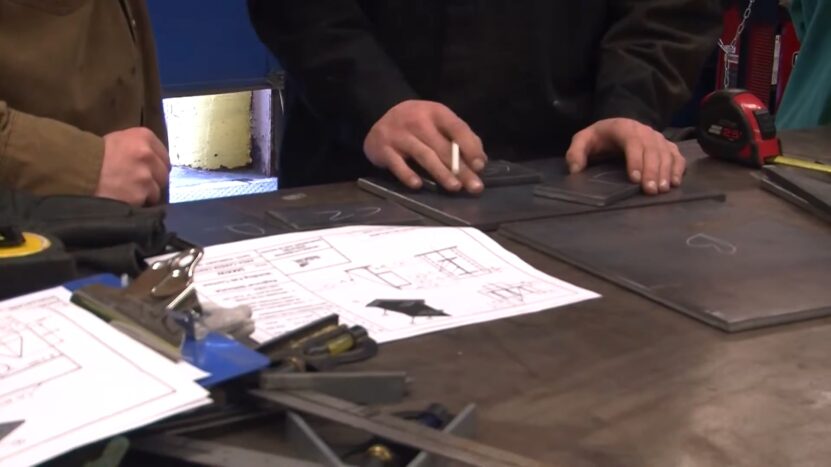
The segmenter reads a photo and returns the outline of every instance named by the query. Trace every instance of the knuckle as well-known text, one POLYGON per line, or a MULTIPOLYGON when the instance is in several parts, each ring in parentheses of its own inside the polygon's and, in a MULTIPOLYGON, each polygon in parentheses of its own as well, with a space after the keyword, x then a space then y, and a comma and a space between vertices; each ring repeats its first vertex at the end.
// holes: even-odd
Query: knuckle
POLYGON ((155 156, 153 150, 147 145, 141 145, 136 152, 138 160, 145 163, 151 161, 155 156))
POLYGON ((149 139, 153 137, 153 135, 152 131, 147 128, 143 127, 139 127, 134 129, 133 130, 133 131, 136 137, 143 139, 149 139))
POLYGON ((365 152, 366 156, 368 160, 372 163, 377 166, 385 166, 390 157, 386 152, 382 151, 377 151, 379 152, 369 150, 365 152))
POLYGON ((590 131, 588 128, 579 131, 574 134, 571 139, 572 143, 577 142, 585 138, 589 131, 590 131))
POLYGON ((415 150, 413 156, 418 160, 424 164, 424 163, 428 164, 433 162, 438 158, 431 150, 422 147, 415 150))
POLYGON ((389 132, 386 126, 382 124, 378 124, 373 127, 368 134, 365 141, 365 147, 375 147, 383 144, 384 141, 388 140, 388 134, 389 132))
POLYGON ((472 130, 470 128, 465 122, 458 118, 454 118, 449 121, 448 126, 449 131, 460 138, 472 143, 474 142, 472 130))
POLYGON ((405 122, 404 127, 408 130, 415 133, 422 133, 426 132, 429 128, 429 122, 425 116, 421 115, 414 115, 405 122))
POLYGON ((438 102, 430 101, 426 101, 423 106, 424 110, 433 113, 438 113, 449 112, 449 108, 442 104, 438 102))
POLYGON ((142 167, 134 172, 137 180, 141 185, 146 185, 153 181, 153 177, 151 171, 146 167, 142 167))

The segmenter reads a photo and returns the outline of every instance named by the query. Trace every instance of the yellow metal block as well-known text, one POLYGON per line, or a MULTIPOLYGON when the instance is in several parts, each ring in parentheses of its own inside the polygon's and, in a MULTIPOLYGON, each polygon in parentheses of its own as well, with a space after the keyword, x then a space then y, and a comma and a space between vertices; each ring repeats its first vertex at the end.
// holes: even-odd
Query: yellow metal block
POLYGON ((232 169, 246 166, 251 163, 251 92, 223 94, 165 99, 165 114, 168 127, 171 162, 175 165, 204 169, 232 169))

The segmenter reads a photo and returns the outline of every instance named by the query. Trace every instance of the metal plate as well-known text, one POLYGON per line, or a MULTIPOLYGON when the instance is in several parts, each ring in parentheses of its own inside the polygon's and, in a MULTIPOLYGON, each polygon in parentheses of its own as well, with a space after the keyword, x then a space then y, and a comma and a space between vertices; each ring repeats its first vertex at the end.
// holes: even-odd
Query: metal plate
POLYGON ((641 192, 641 187, 629 180, 624 170, 617 168, 613 170, 606 170, 585 172, 569 175, 560 179, 536 186, 534 190, 534 194, 542 197, 596 206, 606 206, 637 195, 641 192))
POLYGON ((760 179, 761 188, 766 191, 794 205, 799 207, 825 221, 831 223, 831 212, 820 209, 799 196, 768 179, 760 179))
POLYGON ((198 202, 173 204, 166 206, 167 215, 165 223, 168 230, 174 232, 187 241, 202 246, 207 246, 285 233, 292 231, 289 227, 270 221, 264 213, 260 217, 241 212, 221 199, 211 202, 198 202))
POLYGON ((350 225, 416 225, 424 223, 422 217, 392 202, 381 200, 371 201, 350 202, 342 203, 330 203, 313 206, 288 206, 269 210, 268 215, 295 229, 300 230, 318 229, 350 225))
MULTIPOLYGON (((485 187, 495 187, 534 184, 541 182, 543 178, 541 172, 519 164, 504 160, 490 160, 479 175, 482 182, 485 187)), ((422 178, 425 189, 436 192, 445 192, 430 176, 423 176, 422 178)))
POLYGON ((726 331, 738 331, 807 319, 831 314, 831 290, 828 280, 831 275, 831 229, 807 217, 784 216, 759 204, 738 204, 701 201, 640 209, 625 210, 502 226, 502 233, 670 307, 726 331))
POLYGON ((816 208, 831 214, 831 175, 792 167, 780 166, 766 166, 762 170, 768 178, 774 183, 808 202, 816 208))
MULTIPOLYGON (((412 191, 395 181, 383 178, 363 178, 358 181, 358 186, 367 191, 400 204, 407 208, 447 225, 470 226, 485 230, 494 230, 504 223, 598 211, 659 204, 674 203, 700 199, 723 199, 723 193, 701 189, 690 181, 668 193, 656 196, 639 195, 609 206, 599 207, 543 198, 534 195, 534 185, 520 185, 488 188, 479 196, 460 194, 448 194, 426 190, 412 191)), ((542 173, 544 183, 567 177, 564 162, 560 159, 550 159, 524 164, 542 173)), ((591 168, 592 172, 607 170, 602 168, 591 168)))

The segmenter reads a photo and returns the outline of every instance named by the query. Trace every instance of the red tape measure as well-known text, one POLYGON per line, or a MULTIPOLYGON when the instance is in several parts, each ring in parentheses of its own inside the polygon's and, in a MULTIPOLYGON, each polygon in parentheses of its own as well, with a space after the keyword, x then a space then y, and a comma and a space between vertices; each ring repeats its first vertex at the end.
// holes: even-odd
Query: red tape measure
POLYGON ((754 167, 761 167, 782 154, 781 142, 777 136, 774 118, 760 99, 747 90, 741 89, 726 89, 716 91, 706 96, 702 101, 697 132, 697 139, 703 150, 711 157, 735 162, 754 167))

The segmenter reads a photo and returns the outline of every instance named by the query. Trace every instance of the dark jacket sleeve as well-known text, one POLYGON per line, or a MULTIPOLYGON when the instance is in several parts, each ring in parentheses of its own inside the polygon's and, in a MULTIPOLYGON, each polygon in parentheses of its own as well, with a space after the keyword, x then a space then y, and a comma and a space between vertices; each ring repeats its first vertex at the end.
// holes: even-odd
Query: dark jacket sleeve
POLYGON ((329 125, 341 143, 361 149, 366 135, 374 123, 393 106, 405 100, 418 98, 416 94, 395 65, 376 40, 365 15, 355 0, 248 0, 249 14, 255 29, 260 38, 277 58, 302 98, 316 115, 329 125))
POLYGON ((674 114, 690 99, 706 59, 714 49, 722 29, 722 6, 720 0, 609 0, 610 26, 601 43, 596 90, 596 119, 619 117, 631 118, 659 129, 667 125, 674 114))

